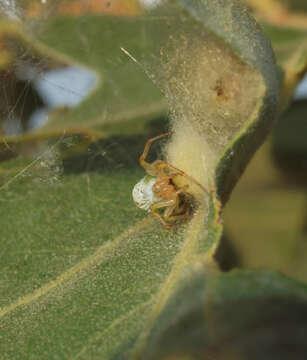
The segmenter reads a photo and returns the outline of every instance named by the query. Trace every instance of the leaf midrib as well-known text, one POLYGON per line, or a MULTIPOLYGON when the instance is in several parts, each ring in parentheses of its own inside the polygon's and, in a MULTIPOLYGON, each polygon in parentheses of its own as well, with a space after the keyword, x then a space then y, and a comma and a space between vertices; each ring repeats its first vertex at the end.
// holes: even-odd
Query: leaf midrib
POLYGON ((118 246, 121 242, 132 234, 149 225, 153 220, 151 217, 147 217, 134 225, 122 233, 114 239, 109 241, 97 248, 95 252, 84 259, 59 275, 53 280, 32 292, 18 299, 11 304, 4 307, 0 310, 0 318, 1 318, 20 307, 21 306, 26 306, 60 286, 67 281, 77 274, 85 270, 91 266, 99 262, 108 255, 108 253, 118 246))
POLYGON ((150 334, 156 320, 162 312, 175 289, 178 283, 178 279, 182 278, 183 270, 187 265, 192 263, 190 259, 194 259, 198 245, 199 234, 202 232, 204 225, 204 219, 206 211, 206 206, 201 206, 194 216, 185 232, 181 250, 175 257, 171 271, 161 286, 155 298, 152 310, 147 319, 146 324, 136 342, 132 350, 132 359, 138 359, 142 358, 142 352, 146 345, 146 341, 150 334))

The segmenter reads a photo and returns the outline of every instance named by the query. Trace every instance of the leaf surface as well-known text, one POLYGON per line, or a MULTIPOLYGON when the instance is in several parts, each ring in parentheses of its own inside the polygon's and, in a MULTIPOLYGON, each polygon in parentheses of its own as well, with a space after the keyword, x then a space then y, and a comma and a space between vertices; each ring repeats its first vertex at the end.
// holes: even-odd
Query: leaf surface
POLYGON ((217 347, 223 344, 229 353, 241 358, 273 360, 278 359, 303 359, 306 353, 306 343, 305 338, 307 310, 307 287, 278 273, 261 270, 247 270, 243 271, 234 271, 228 274, 218 276, 215 280, 214 289, 211 293, 207 309, 207 319, 211 325, 211 336, 217 347))
MULTIPOLYGON (((4 297, 0 311, 2 326, 1 352, 8 358, 43 358, 108 359, 147 358, 164 349, 166 344, 159 342, 159 335, 179 316, 189 316, 194 309, 203 309, 205 302, 205 272, 215 267, 213 258, 222 230, 220 215, 221 206, 226 200, 248 161, 269 130, 277 110, 279 81, 272 51, 268 42, 246 9, 236 1, 178 1, 168 2, 140 18, 123 20, 91 17, 84 19, 84 30, 89 40, 84 42, 79 21, 69 17, 52 19, 40 37, 49 45, 68 56, 93 67, 100 66, 100 61, 114 70, 114 80, 102 76, 102 86, 78 108, 63 117, 54 118, 49 125, 57 127, 59 123, 92 126, 97 116, 99 125, 105 121, 96 105, 105 95, 114 97, 119 90, 117 100, 108 104, 106 112, 112 116, 118 109, 129 113, 129 98, 120 97, 122 89, 130 90, 131 99, 135 88, 145 90, 135 100, 148 109, 149 105, 143 70, 134 70, 141 64, 168 101, 173 135, 163 151, 165 159, 201 183, 205 191, 185 177, 175 182, 178 187, 189 185, 189 190, 197 205, 188 222, 167 232, 152 216, 147 217, 134 206, 130 196, 133 185, 144 173, 135 163, 145 144, 145 138, 121 137, 96 142, 81 156, 63 160, 58 154, 56 144, 30 162, 13 160, 2 167, 2 228, 6 234, 1 265, 5 276, 2 285, 4 297), (97 44, 97 34, 110 42, 102 54, 97 44), (125 29, 120 45, 110 40, 110 35, 125 29), (180 315, 174 310, 181 298, 185 298, 180 315), (89 56, 93 51, 100 53, 101 57, 89 56), (86 54, 80 51, 88 45, 86 54), (135 77, 136 86, 130 80, 135 77)), ((205 337, 204 329, 200 326, 198 340, 205 337)), ((66 139, 61 138, 58 146, 66 139)))

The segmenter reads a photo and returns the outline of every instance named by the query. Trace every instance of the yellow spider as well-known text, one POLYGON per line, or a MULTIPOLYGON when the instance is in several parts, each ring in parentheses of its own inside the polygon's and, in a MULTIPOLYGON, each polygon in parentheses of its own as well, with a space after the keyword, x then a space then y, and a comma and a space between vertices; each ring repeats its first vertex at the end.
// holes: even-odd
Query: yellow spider
POLYGON ((143 152, 139 160, 141 165, 146 171, 147 175, 139 182, 135 186, 132 193, 134 202, 138 207, 151 213, 156 216, 166 229, 171 229, 171 224, 177 223, 179 220, 183 220, 189 217, 193 201, 192 195, 186 191, 190 185, 186 185, 180 188, 174 181, 175 177, 180 176, 184 177, 198 186, 205 192, 205 188, 194 179, 182 171, 171 165, 161 160, 156 160, 150 164, 145 160, 150 149, 152 143, 157 140, 170 135, 170 133, 166 133, 147 140, 146 144, 143 152), (162 215, 157 211, 163 208, 165 208, 162 215))

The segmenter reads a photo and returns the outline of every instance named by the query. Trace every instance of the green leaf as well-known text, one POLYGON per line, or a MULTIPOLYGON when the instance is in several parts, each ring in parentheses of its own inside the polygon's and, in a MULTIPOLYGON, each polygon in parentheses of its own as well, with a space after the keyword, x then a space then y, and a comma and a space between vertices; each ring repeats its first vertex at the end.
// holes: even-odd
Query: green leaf
POLYGON ((154 36, 146 31, 143 17, 128 18, 124 17, 96 16, 85 15, 81 17, 59 16, 53 16, 44 26, 43 30, 39 35, 41 41, 47 45, 72 59, 77 59, 80 64, 94 70, 100 82, 89 97, 82 102, 80 106, 67 113, 56 113, 47 125, 46 130, 71 127, 95 127, 107 124, 115 124, 137 118, 151 119, 164 113, 166 108, 159 90, 152 82, 146 73, 144 68, 132 61, 122 49, 133 49, 133 56, 139 58, 141 53, 151 54, 154 41, 159 41, 160 32, 154 36), (82 37, 79 31, 82 26, 82 37))
MULTIPOLYGON (((185 177, 173 180, 177 187, 189 185, 188 189, 195 201, 195 209, 187 222, 167 231, 152 216, 146 217, 132 204, 131 195, 133 184, 145 173, 135 163, 145 143, 144 137, 120 137, 93 143, 85 155, 61 162, 56 144, 28 163, 13 161, 3 167, 1 191, 2 227, 6 235, 1 265, 3 274, 1 319, 2 320, 0 352, 7 358, 74 358, 133 359, 148 358, 164 351, 166 343, 154 347, 164 330, 179 316, 174 307, 183 298, 181 317, 189 316, 194 309, 204 308, 205 271, 215 267, 213 257, 222 231, 219 196, 223 205, 249 159, 269 131, 277 109, 279 81, 272 51, 268 42, 245 8, 236 1, 178 1, 169 2, 139 18, 127 19, 123 39, 135 41, 130 47, 123 41, 124 52, 109 38, 110 59, 106 54, 106 60, 119 71, 114 79, 128 88, 132 84, 120 76, 125 72, 135 73, 136 64, 126 52, 137 58, 169 102, 173 136, 164 149, 165 159, 201 183, 205 191, 185 177), (143 44, 140 37, 133 35, 138 26, 142 27, 143 44)), ((55 48, 63 37, 72 57, 78 57, 78 61, 85 62, 80 47, 92 44, 85 53, 99 52, 97 34, 107 38, 108 34, 97 32, 97 21, 93 18, 93 28, 85 21, 85 30, 97 41, 82 44, 82 27, 78 21, 69 18, 57 19, 45 36, 49 36, 55 48), (66 34, 65 21, 70 21, 78 40, 66 34)), ((89 97, 75 112, 76 124, 87 116, 90 125, 99 111, 89 97)), ((118 19, 99 18, 107 29, 120 30, 118 19)), ((119 108, 129 111, 128 101, 120 99, 119 108)), ((106 87, 114 96, 114 87, 106 81, 106 87)), ((206 337, 201 326, 196 339, 206 337)), ((92 66, 100 61, 93 55, 92 66)), ((57 50, 67 54, 60 44, 57 50)), ((98 88, 91 98, 98 97, 98 88)))
MULTIPOLYGON (((181 277, 183 268, 188 267, 199 246, 197 237, 191 233, 187 240, 183 228, 169 232, 156 223, 152 217, 144 217, 134 205, 131 198, 131 189, 136 179, 142 175, 142 170, 135 166, 119 167, 115 163, 112 171, 104 161, 103 154, 97 153, 91 154, 96 162, 92 169, 90 159, 85 165, 87 172, 75 173, 73 163, 62 166, 51 152, 47 155, 26 165, 24 173, 2 175, 1 200, 2 212, 1 227, 6 235, 1 254, 2 292, 0 316, 1 320, 1 352, 6 358, 43 357, 47 358, 72 356, 78 358, 100 357, 111 358, 127 350, 147 326, 156 322, 156 318, 181 277), (16 340, 16 333, 20 331, 20 335, 16 340)), ((13 160, 9 168, 16 168, 13 160)), ((216 238, 212 228, 212 242, 216 238)))
POLYGON ((170 302, 160 316, 160 327, 153 329, 151 337, 151 347, 144 357, 148 359, 204 359, 213 357, 217 359, 266 359, 270 360, 279 359, 303 359, 306 352, 306 343, 305 339, 307 312, 307 287, 277 272, 261 270, 238 270, 225 274, 220 274, 212 272, 207 273, 207 282, 204 281, 204 274, 194 274, 193 281, 187 283, 183 282, 174 302, 170 302), (194 293, 194 302, 187 298, 187 294, 194 293), (207 306, 201 306, 197 299, 201 299, 207 306))
POLYGON ((211 30, 208 33, 194 30, 192 45, 186 38, 187 30, 183 28, 173 46, 173 57, 168 57, 169 68, 167 75, 166 87, 171 99, 175 99, 171 105, 175 136, 173 142, 168 148, 168 157, 172 163, 190 174, 206 187, 210 181, 216 183, 218 196, 225 202, 253 153, 260 146, 271 127, 276 113, 279 94, 279 75, 276 68, 274 55, 269 43, 243 5, 236 1, 232 2, 225 1, 215 2, 211 5, 206 1, 198 1, 194 2, 180 1, 180 3, 191 16, 211 30), (181 102, 175 102, 179 97, 181 102))
MULTIPOLYGON (((135 64, 121 49, 135 47, 135 57, 140 52, 150 53, 153 40, 147 34, 144 38, 143 20, 133 21, 128 17, 88 16, 83 17, 51 16, 49 21, 45 22, 39 33, 39 40, 25 34, 24 28, 12 23, 2 22, 0 29, 8 52, 2 53, 3 61, 3 80, 4 88, 0 103, 2 120, 8 119, 13 115, 21 121, 23 130, 28 131, 27 125, 33 112, 44 105, 41 94, 34 89, 33 82, 29 80, 24 81, 19 79, 16 74, 21 71, 26 71, 27 67, 32 66, 38 73, 38 77, 44 78, 44 71, 66 67, 75 67, 92 71, 97 79, 97 84, 94 90, 74 109, 61 108, 50 110, 48 122, 42 127, 18 136, 4 136, 3 140, 8 144, 23 143, 29 143, 39 140, 57 137, 64 133, 73 134, 80 133, 93 138, 110 136, 123 133, 118 124, 125 128, 125 122, 138 122, 138 127, 143 126, 150 120, 164 116, 166 112, 166 105, 159 90, 152 82, 142 66, 135 64), (78 30, 82 26, 82 37, 78 30)), ((74 93, 73 83, 71 88, 65 90, 74 93)), ((55 91, 58 85, 54 82, 55 91)))
POLYGON ((210 334, 214 344, 219 348, 222 344, 228 353, 234 354, 234 358, 274 360, 303 359, 307 351, 306 342, 307 298, 307 287, 286 277, 282 274, 266 271, 246 270, 244 271, 234 271, 226 275, 217 276, 214 282, 214 291, 212 290, 209 297, 206 314, 209 321, 211 331, 210 334))

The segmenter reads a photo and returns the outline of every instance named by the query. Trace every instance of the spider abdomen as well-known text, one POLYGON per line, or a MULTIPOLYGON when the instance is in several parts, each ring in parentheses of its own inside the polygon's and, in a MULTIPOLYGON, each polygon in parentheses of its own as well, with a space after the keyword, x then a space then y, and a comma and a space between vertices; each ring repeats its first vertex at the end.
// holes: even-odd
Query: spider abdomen
POLYGON ((147 175, 136 184, 134 188, 132 193, 135 204, 140 208, 146 211, 150 211, 150 209, 151 205, 159 200, 159 199, 156 195, 153 190, 154 184, 155 186, 156 179, 155 177, 149 176, 147 175))

